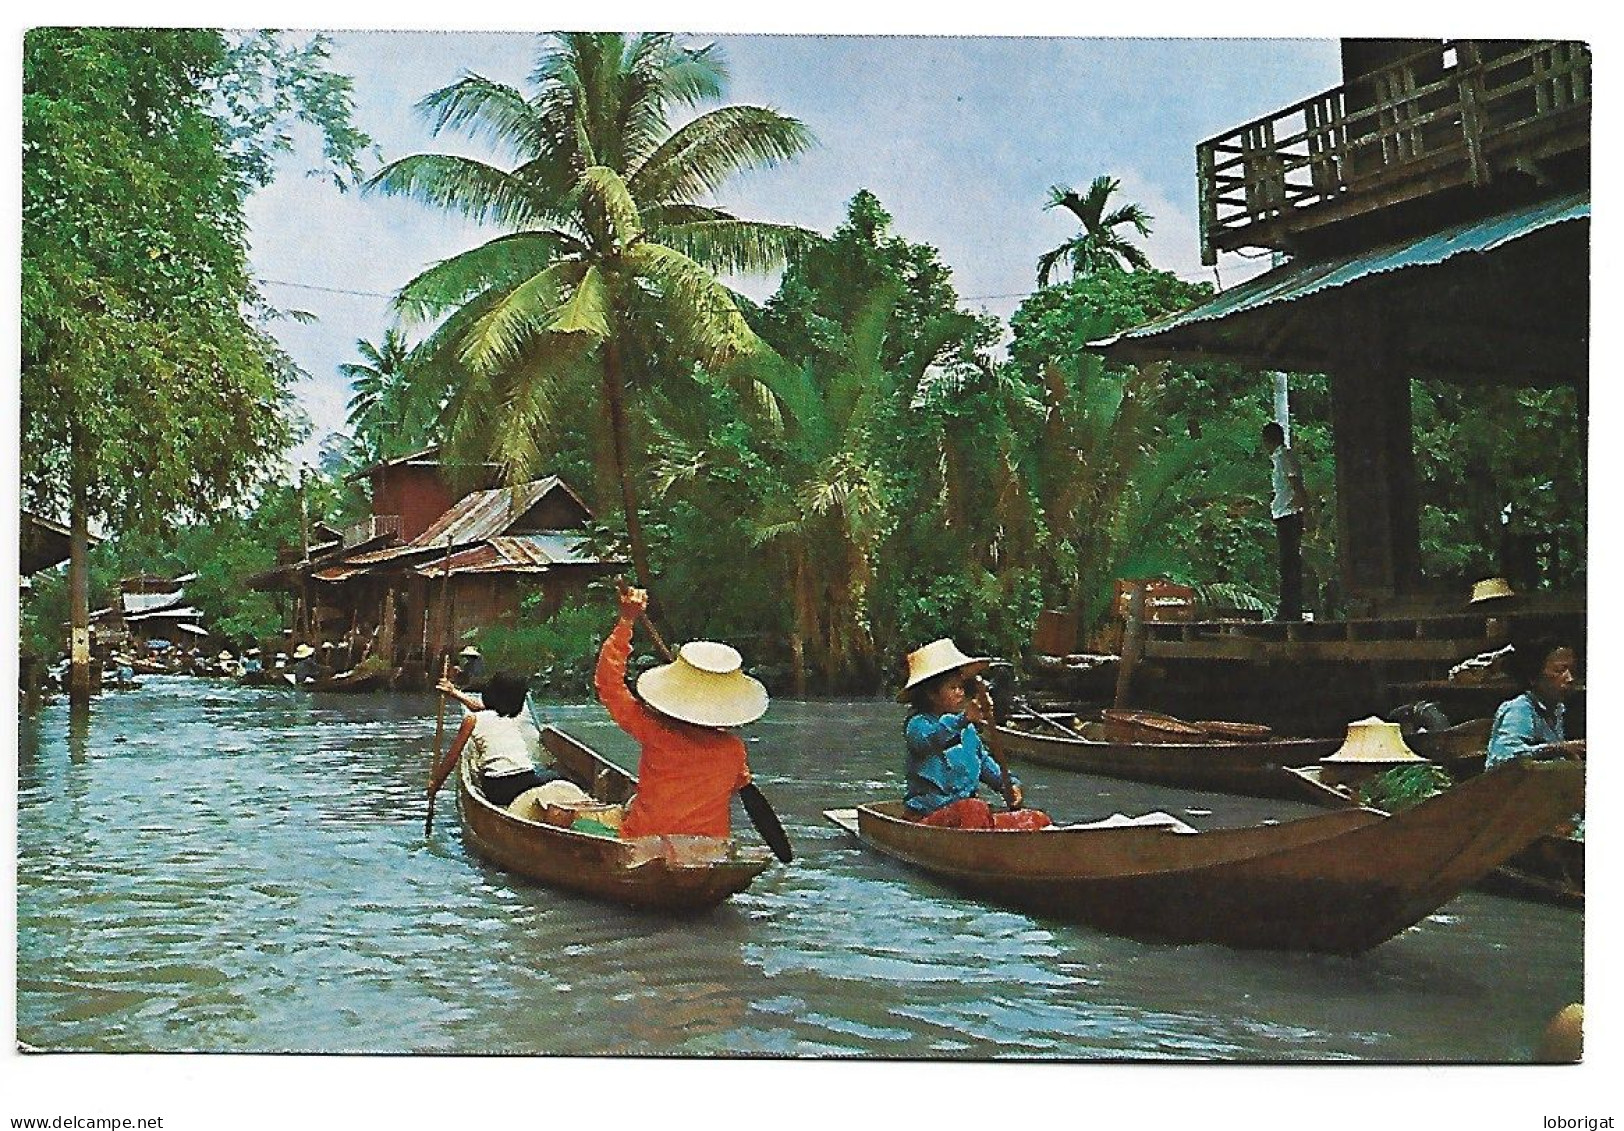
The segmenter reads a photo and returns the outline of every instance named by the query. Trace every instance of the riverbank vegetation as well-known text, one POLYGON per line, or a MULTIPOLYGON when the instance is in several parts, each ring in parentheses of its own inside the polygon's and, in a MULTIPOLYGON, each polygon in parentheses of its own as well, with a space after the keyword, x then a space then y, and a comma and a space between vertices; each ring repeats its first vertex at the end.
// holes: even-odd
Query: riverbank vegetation
MULTIPOLYGON (((201 574, 188 593, 222 633, 247 637, 275 632, 285 611, 242 586, 317 517, 341 527, 367 507, 348 475, 373 461, 441 442, 457 460, 497 462, 513 480, 558 473, 593 499, 605 548, 619 549, 654 593, 667 636, 733 640, 777 691, 870 693, 885 684, 901 651, 946 634, 979 653, 1020 654, 1043 607, 1070 609, 1091 629, 1103 625, 1116 578, 1160 576, 1267 608, 1275 587, 1267 460, 1257 434, 1273 413, 1273 377, 1228 366, 1109 366, 1085 344, 1203 300, 1213 289, 1155 268, 1133 241, 1153 220, 1103 174, 1082 195, 1057 185, 1047 205, 1071 210, 1083 229, 1037 264, 1041 284, 1005 325, 966 306, 938 250, 907 238, 873 192, 858 191, 832 234, 741 219, 717 204, 733 172, 788 164, 813 138, 797 120, 764 108, 722 105, 726 75, 716 48, 690 49, 668 36, 577 35, 546 39, 529 93, 470 76, 422 101, 436 128, 462 128, 492 145, 492 162, 428 154, 394 160, 371 177, 371 188, 497 222, 506 234, 423 271, 401 292, 398 324, 368 328, 342 372, 353 381, 348 444, 299 486, 272 482, 267 460, 292 440, 285 365, 266 330, 239 331, 255 379, 199 403, 201 359, 168 358, 156 385, 181 391, 137 414, 123 395, 89 466, 152 505, 92 504, 121 534, 91 555, 93 589, 135 571, 201 574), (777 290, 759 306, 725 285, 739 273, 781 269, 777 290), (184 491, 226 505, 212 518, 174 505, 184 491), (149 483, 131 464, 155 444, 166 454, 149 483), (136 422, 157 415, 166 431, 147 433, 136 422)), ((1425 572, 1460 585, 1493 572, 1506 534, 1560 526, 1579 540, 1560 570, 1569 581, 1583 571, 1583 462, 1571 391, 1471 391, 1420 380, 1413 384, 1425 572)), ((57 386, 78 390, 62 408, 91 411, 90 351, 67 369, 48 316, 67 280, 25 276, 24 487, 27 498, 66 502, 70 416, 46 405, 57 386)), ((1317 510, 1304 545, 1311 608, 1338 613, 1329 383, 1320 375, 1291 375, 1292 438, 1317 510)), ((556 672, 555 685, 579 690, 613 603, 604 592, 544 623, 530 612, 479 641, 500 663, 556 672)), ((61 634, 62 584, 44 578, 25 609, 25 629, 42 651, 61 634)), ((165 310, 182 296, 156 291, 165 310)))

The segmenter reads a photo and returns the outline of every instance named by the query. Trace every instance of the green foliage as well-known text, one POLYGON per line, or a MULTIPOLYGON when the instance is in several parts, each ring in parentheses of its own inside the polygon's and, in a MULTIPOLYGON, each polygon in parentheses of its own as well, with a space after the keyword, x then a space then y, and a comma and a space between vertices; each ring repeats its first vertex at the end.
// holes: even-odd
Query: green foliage
POLYGON ((1427 763, 1418 765, 1395 767, 1360 785, 1356 791, 1360 804, 1392 812, 1408 809, 1451 787, 1453 781, 1442 768, 1434 764, 1427 763))
POLYGON ((339 365, 338 372, 350 381, 353 394, 349 402, 347 423, 356 446, 355 462, 363 466, 419 451, 439 441, 438 419, 450 392, 425 380, 413 380, 412 359, 403 335, 397 328, 388 328, 380 346, 362 339, 355 343, 361 362, 339 365))
POLYGON ((506 234, 427 269, 404 288, 398 306, 404 317, 437 324, 417 352, 413 370, 436 387, 454 390, 445 414, 448 450, 464 462, 494 461, 516 482, 543 470, 553 440, 574 424, 560 409, 592 388, 609 420, 599 434, 609 449, 599 464, 612 471, 623 500, 633 561, 645 581, 650 569, 636 510, 637 484, 629 396, 704 363, 716 369, 752 350, 755 338, 716 273, 767 270, 816 238, 804 229, 743 220, 706 202, 735 173, 787 161, 811 144, 803 124, 768 108, 741 106, 713 108, 674 128, 670 118, 721 96, 725 73, 715 47, 689 48, 665 34, 572 33, 547 36, 531 77, 533 95, 471 74, 425 98, 419 105, 438 129, 460 128, 518 159, 512 169, 461 156, 422 154, 392 162, 369 185, 500 226, 506 234), (634 349, 637 340, 658 343, 652 351, 634 349))
POLYGON ((75 481, 81 482, 87 508, 119 528, 158 529, 167 517, 245 496, 295 435, 288 392, 294 368, 263 327, 269 314, 248 272, 244 201, 268 177, 270 156, 286 146, 278 125, 290 111, 323 128, 333 162, 345 167, 364 139, 348 127, 347 81, 320 71, 324 41, 288 49, 266 33, 233 40, 218 32, 178 29, 41 28, 24 37, 24 95, 21 470, 25 498, 48 514, 66 511, 75 481), (233 117, 251 93, 259 102, 248 118, 233 117))
POLYGON ((615 621, 616 613, 612 597, 602 593, 573 599, 545 618, 532 602, 516 623, 492 625, 478 633, 475 642, 485 658, 487 671, 509 670, 530 677, 535 689, 559 697, 580 697, 592 695, 592 679, 598 650, 615 621))
POLYGON ((1464 387, 1430 380, 1411 382, 1423 573, 1463 592, 1472 581, 1501 572, 1502 542, 1521 536, 1555 537, 1557 554, 1547 573, 1547 582, 1569 586, 1583 579, 1587 550, 1585 425, 1573 390, 1464 387))
POLYGON ((1062 207, 1071 212, 1083 226, 1082 231, 1040 257, 1037 267, 1037 281, 1040 288, 1047 286, 1055 267, 1061 263, 1069 264, 1074 281, 1098 272, 1120 272, 1126 269, 1148 270, 1152 266, 1145 253, 1119 233, 1118 228, 1131 227, 1141 236, 1149 236, 1153 218, 1137 203, 1128 203, 1112 209, 1109 198, 1121 188, 1117 179, 1102 175, 1094 179, 1085 193, 1080 195, 1068 186, 1054 185, 1045 210, 1062 207))

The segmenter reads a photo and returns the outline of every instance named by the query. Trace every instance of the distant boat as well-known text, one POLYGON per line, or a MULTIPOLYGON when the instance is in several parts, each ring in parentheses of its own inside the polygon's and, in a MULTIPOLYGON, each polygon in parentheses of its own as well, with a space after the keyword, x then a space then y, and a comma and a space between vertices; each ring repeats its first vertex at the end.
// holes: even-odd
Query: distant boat
POLYGON ((1313 762, 1337 749, 1341 739, 1273 738, 1232 741, 1172 742, 1124 742, 1107 740, 1097 722, 1066 727, 1076 733, 1069 736, 1053 725, 1031 716, 1014 716, 996 727, 994 735, 1007 757, 1093 775, 1192 789, 1275 798, 1300 798, 1302 787, 1285 773, 1283 768, 1313 762))
MULTIPOLYGON (((642 858, 629 841, 590 834, 522 817, 483 798, 471 758, 464 757, 459 768, 459 801, 464 841, 475 853, 503 869, 552 886, 635 907, 680 912, 712 908, 748 886, 770 864, 770 856, 751 848, 731 847, 726 859, 684 866, 661 857, 642 858)), ((544 727, 540 735, 559 772, 601 802, 622 804, 636 791, 637 778, 557 728, 544 727)))
POLYGON ((1568 816, 1583 803, 1583 772, 1576 764, 1518 762, 1503 766, 1392 816, 1364 808, 1346 809, 1275 824, 1191 832, 1159 825, 992 832, 933 828, 904 819, 901 801, 887 801, 824 814, 877 851, 905 861, 973 894, 1036 913, 1081 921, 1104 931, 1148 940, 1352 954, 1368 950, 1415 924, 1568 816))

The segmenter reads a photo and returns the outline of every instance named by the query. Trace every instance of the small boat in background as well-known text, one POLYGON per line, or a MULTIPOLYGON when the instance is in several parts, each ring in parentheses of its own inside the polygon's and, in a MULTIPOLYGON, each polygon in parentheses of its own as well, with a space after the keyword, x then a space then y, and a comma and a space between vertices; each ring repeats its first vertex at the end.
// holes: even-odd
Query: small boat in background
MULTIPOLYGON (((1114 778, 1199 790, 1291 799, 1300 799, 1301 786, 1287 775, 1284 768, 1313 762, 1337 749, 1340 739, 1258 737, 1206 739, 1211 730, 1177 734, 1177 741, 1112 741, 1104 723, 1080 721, 1058 725, 1046 716, 1027 715, 1010 717, 994 728, 994 736, 1007 756, 1042 765, 1114 778)), ((1222 723, 1218 734, 1239 734, 1242 724, 1222 723)), ((1209 724, 1184 724, 1192 729, 1209 724)))
POLYGON ((1582 805, 1584 777, 1575 764, 1515 762, 1482 775, 1394 815, 1357 807, 1274 824, 1193 832, 1166 824, 1079 826, 1031 831, 992 831, 934 828, 906 819, 897 800, 826 812, 825 817, 876 850, 904 861, 978 896, 1036 913, 1077 920, 1111 933, 1149 940, 1353 954, 1370 949, 1426 917, 1582 805))

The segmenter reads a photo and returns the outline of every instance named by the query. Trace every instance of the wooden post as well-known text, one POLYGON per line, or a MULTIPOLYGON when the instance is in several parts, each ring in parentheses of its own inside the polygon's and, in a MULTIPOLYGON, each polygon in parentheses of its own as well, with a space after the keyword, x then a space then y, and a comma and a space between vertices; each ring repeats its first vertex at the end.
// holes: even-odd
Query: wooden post
POLYGON ((1113 706, 1121 710, 1128 705, 1134 671, 1142 655, 1144 630, 1145 586, 1143 581, 1134 581, 1129 596, 1129 605, 1113 706))

